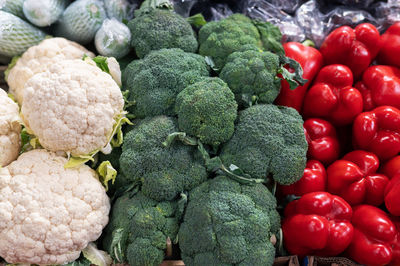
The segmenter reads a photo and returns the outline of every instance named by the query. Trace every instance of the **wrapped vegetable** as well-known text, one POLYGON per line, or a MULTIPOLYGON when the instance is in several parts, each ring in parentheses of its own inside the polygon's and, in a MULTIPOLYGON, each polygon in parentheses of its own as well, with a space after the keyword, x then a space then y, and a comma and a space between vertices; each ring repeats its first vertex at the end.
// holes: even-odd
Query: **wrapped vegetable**
POLYGON ((64 12, 60 20, 55 29, 55 35, 65 37, 70 40, 78 42, 82 44, 86 44, 90 42, 94 37, 97 31, 101 26, 103 22, 106 17, 106 12, 104 8, 103 2, 99 0, 77 0, 69 6, 64 12))
POLYGON ((18 55, 22 53, 30 47, 37 44, 45 38, 46 34, 39 29, 26 22, 20 18, 12 14, 0 10, 0 55, 11 57, 18 55))
POLYGON ((40 1, 34 0, 26 0, 23 4, 23 12, 26 18, 33 24, 40 27, 48 26, 52 24, 57 21, 67 6, 69 1, 67 0, 44 0, 40 1))
POLYGON ((129 53, 130 49, 131 33, 128 27, 124 24, 113 18, 104 20, 103 24, 97 32, 95 36, 95 45, 97 50, 101 55, 114 57, 118 59, 121 58, 129 53))
POLYGON ((24 17, 23 8, 23 4, 25 0, 0 0, 0 10, 2 10, 17 16, 21 18, 26 18, 24 17))
POLYGON ((114 18, 120 21, 126 20, 128 21, 132 19, 133 17, 133 10, 137 8, 138 4, 130 4, 128 0, 104 0, 104 6, 108 17, 110 18, 114 18))

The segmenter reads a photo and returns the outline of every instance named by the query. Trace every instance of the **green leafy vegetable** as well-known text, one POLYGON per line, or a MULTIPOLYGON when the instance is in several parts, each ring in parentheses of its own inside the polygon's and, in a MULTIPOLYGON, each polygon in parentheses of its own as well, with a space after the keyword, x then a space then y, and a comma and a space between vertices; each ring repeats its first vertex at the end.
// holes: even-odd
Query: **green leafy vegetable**
POLYGON ((104 161, 98 166, 97 170, 96 170, 99 175, 101 183, 103 184, 106 190, 107 192, 108 190, 108 182, 111 181, 113 185, 117 176, 117 172, 113 167, 109 161, 104 161))
POLYGON ((186 19, 191 25, 195 27, 199 27, 204 26, 207 22, 204 17, 201 13, 199 13, 197 14, 187 18, 186 19))
POLYGON ((97 266, 107 266, 111 265, 112 261, 111 257, 105 252, 97 249, 96 245, 93 243, 89 243, 88 245, 82 252, 85 258, 93 264, 97 266))

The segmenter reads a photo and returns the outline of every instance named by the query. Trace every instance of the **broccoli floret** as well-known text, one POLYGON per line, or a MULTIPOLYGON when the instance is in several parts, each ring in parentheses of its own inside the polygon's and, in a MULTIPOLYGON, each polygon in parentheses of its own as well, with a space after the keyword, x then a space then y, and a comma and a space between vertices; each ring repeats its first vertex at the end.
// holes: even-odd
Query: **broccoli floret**
POLYGON ((263 52, 255 46, 246 45, 241 48, 240 51, 232 53, 227 59, 227 61, 220 74, 220 78, 226 82, 235 95, 235 97, 239 104, 247 106, 254 100, 253 97, 256 96, 258 103, 272 103, 278 95, 280 90, 280 78, 276 76, 281 68, 279 56, 270 52, 263 52))
POLYGON ((279 29, 266 22, 253 21, 249 18, 240 14, 235 14, 223 20, 208 23, 201 28, 199 32, 199 53, 205 56, 210 56, 214 61, 216 69, 220 71, 225 64, 227 57, 232 53, 239 50, 244 45, 251 44, 263 49, 269 50, 272 49, 277 52, 283 52, 283 49, 280 43, 281 37, 279 29))
POLYGON ((128 101, 135 101, 136 103, 127 109, 138 118, 143 118, 148 116, 165 115, 175 115, 174 108, 177 94, 189 85, 194 83, 203 77, 209 75, 209 68, 204 58, 199 55, 185 52, 180 49, 164 49, 152 52, 143 59, 133 61, 127 66, 122 75, 124 87, 129 90, 128 101))
POLYGON ((139 58, 142 58, 153 50, 158 50, 164 48, 180 48, 187 52, 197 52, 198 44, 193 30, 190 24, 182 17, 172 11, 163 9, 153 8, 146 12, 142 12, 127 24, 132 34, 131 44, 135 49, 136 53, 139 58))
POLYGON ((132 266, 159 266, 163 260, 165 251, 167 247, 167 238, 175 240, 179 227, 179 214, 178 201, 170 201, 158 202, 147 197, 140 191, 136 195, 132 195, 128 192, 116 200, 113 206, 110 221, 104 232, 103 246, 109 253, 115 262, 124 263, 128 262, 132 266))
POLYGON ((123 175, 128 181, 128 183, 141 182, 141 188, 143 193, 147 196, 158 201, 165 200, 172 200, 179 194, 184 191, 188 191, 207 179, 207 172, 200 154, 196 148, 192 146, 187 146, 179 142, 175 142, 166 148, 163 144, 169 134, 178 131, 177 119, 164 116, 158 116, 156 117, 143 119, 138 125, 126 134, 122 148, 122 153, 120 159, 120 168, 123 175))
POLYGON ((237 116, 237 104, 235 100, 234 95, 225 82, 218 78, 213 78, 209 77, 189 86, 179 93, 176 100, 176 111, 178 115, 178 122, 180 130, 184 131, 189 134, 198 138, 203 143, 216 146, 228 140, 232 135, 234 131, 234 122, 237 116))
POLYGON ((281 106, 258 104, 250 107, 240 112, 238 118, 233 137, 226 143, 222 147, 220 157, 225 166, 235 165, 253 178, 264 179, 272 175, 272 178, 279 183, 285 185, 291 184, 297 181, 302 177, 306 162, 306 155, 308 146, 304 134, 302 118, 295 109, 281 106))
POLYGON ((276 200, 264 185, 258 184, 253 186, 243 185, 224 176, 220 176, 211 179, 197 187, 189 193, 189 200, 184 217, 184 221, 181 225, 178 236, 182 257, 186 266, 201 266, 206 265, 223 266, 236 265, 240 266, 255 265, 272 265, 275 257, 275 249, 270 240, 272 235, 278 233, 280 225, 279 215, 276 210, 276 200))

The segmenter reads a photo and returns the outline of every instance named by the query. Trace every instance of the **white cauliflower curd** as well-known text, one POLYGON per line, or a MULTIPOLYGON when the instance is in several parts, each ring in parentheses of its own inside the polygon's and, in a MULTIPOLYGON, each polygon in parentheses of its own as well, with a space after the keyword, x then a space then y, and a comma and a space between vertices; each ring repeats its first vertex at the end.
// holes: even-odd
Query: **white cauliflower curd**
POLYGON ((75 59, 81 59, 85 54, 89 56, 93 57, 94 55, 78 43, 70 41, 64 38, 56 37, 58 38, 50 38, 44 40, 37 45, 30 47, 17 61, 14 67, 11 68, 7 77, 7 82, 11 91, 18 103, 22 104, 23 96, 23 89, 26 82, 35 74, 45 71, 49 66, 62 60, 75 59))
POLYGON ((92 241, 96 240, 101 234, 102 230, 108 222, 108 216, 110 208, 110 202, 102 185, 97 179, 96 172, 85 164, 75 168, 64 168, 67 159, 56 154, 42 149, 37 149, 24 153, 15 161, 0 170, 0 255, 9 263, 50 264, 61 264, 73 261, 79 257, 81 251, 92 241))
POLYGON ((7 165, 16 159, 19 153, 21 144, 20 135, 21 129, 19 113, 19 108, 17 104, 10 98, 4 90, 0 89, 0 166, 5 166, 7 165))
POLYGON ((123 113, 124 100, 120 89, 111 76, 99 68, 84 61, 76 59, 77 60, 65 60, 52 65, 44 72, 34 75, 26 84, 24 91, 24 100, 21 111, 23 121, 28 130, 38 137, 40 144, 45 148, 52 151, 63 151, 74 156, 85 155, 102 149, 108 146, 116 119, 123 113))

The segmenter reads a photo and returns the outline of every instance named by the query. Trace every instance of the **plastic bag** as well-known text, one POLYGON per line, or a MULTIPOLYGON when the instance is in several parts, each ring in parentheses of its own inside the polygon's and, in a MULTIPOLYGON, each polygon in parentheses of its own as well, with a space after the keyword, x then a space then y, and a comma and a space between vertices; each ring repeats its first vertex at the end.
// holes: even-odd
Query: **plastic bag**
POLYGON ((171 0, 171 3, 172 1, 174 7, 174 11, 184 17, 188 17, 190 16, 190 12, 192 8, 198 1, 199 0, 171 0))
POLYGON ((380 2, 374 5, 373 5, 371 9, 374 15, 378 20, 380 25, 381 25, 381 29, 379 30, 383 31, 396 22, 400 22, 400 1, 398 0, 388 0, 388 2, 380 2))
POLYGON ((114 18, 104 20, 103 24, 97 32, 95 36, 95 46, 98 52, 102 55, 110 57, 114 57, 117 59, 121 58, 128 54, 130 50, 131 33, 128 27, 123 23, 114 18))
POLYGON ((305 35, 303 29, 299 27, 293 17, 277 8, 274 5, 267 1, 249 0, 246 12, 247 15, 252 18, 270 22, 278 26, 282 32, 283 38, 283 42, 292 41, 302 41, 305 39, 305 35))
POLYGON ((138 8, 140 3, 136 2, 132 2, 132 3, 127 0, 104 0, 104 7, 106 11, 108 18, 114 18, 120 21, 124 20, 128 21, 132 19, 134 15, 134 10, 138 8))
POLYGON ((361 23, 365 23, 367 22, 372 24, 376 26, 379 30, 381 26, 377 20, 369 13, 366 11, 357 9, 353 9, 345 7, 338 7, 326 14, 326 30, 330 31, 340 26, 345 25, 349 26, 354 27, 361 23))
POLYGON ((295 18, 298 26, 304 30, 306 38, 310 39, 314 42, 316 46, 320 46, 322 43, 326 35, 326 31, 327 25, 324 20, 325 16, 318 8, 316 1, 311 0, 300 6, 300 8, 296 10, 295 18))

